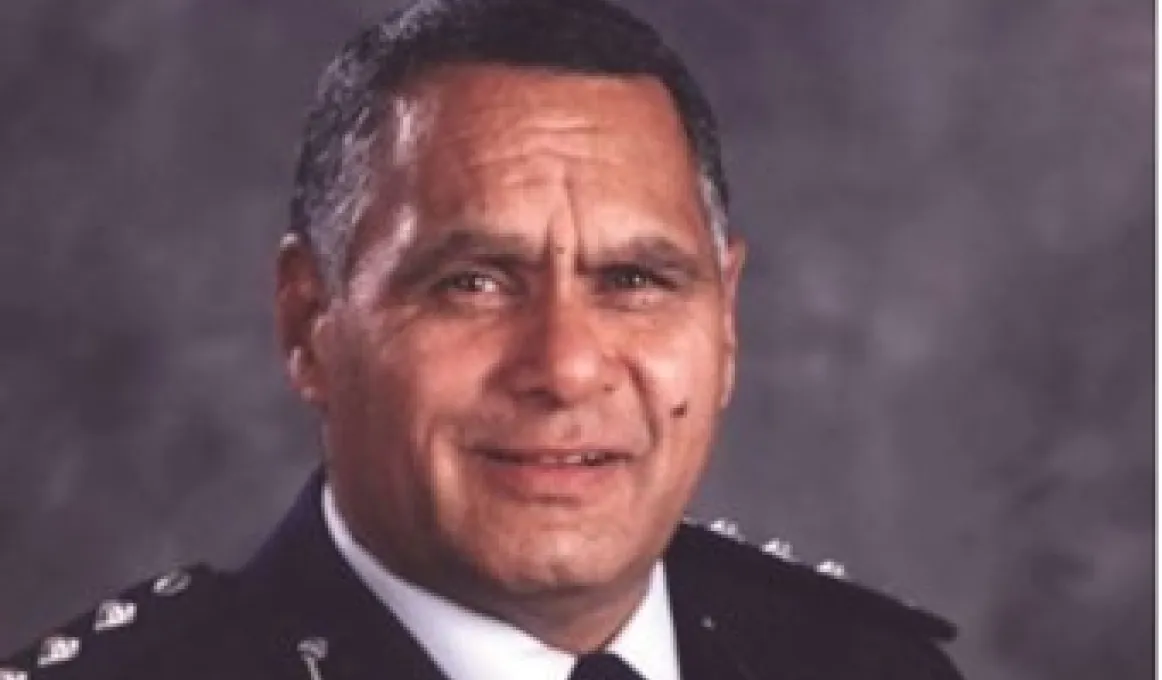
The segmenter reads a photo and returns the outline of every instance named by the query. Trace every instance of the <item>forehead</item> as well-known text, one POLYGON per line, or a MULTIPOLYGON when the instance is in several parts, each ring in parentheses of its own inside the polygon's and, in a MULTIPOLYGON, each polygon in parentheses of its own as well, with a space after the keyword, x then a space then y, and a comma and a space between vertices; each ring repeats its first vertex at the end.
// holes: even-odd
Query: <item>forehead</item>
POLYGON ((555 125, 567 130, 572 126, 588 126, 616 133, 649 131, 641 141, 643 146, 669 149, 689 159, 685 138, 674 102, 662 82, 650 75, 591 74, 495 64, 464 63, 439 66, 428 70, 401 89, 396 100, 419 108, 430 116, 430 124, 445 127, 444 132, 455 132, 456 127, 467 124, 473 129, 491 124, 521 122, 555 125))
POLYGON ((523 210, 547 193, 535 190, 549 184, 567 188, 586 211, 646 213, 661 221, 703 224, 695 162, 678 113, 666 88, 654 77, 589 75, 492 65, 449 65, 427 72, 391 100, 389 166, 384 178, 389 190, 407 189, 408 198, 431 218, 450 218, 466 212, 503 213, 515 203, 523 210))

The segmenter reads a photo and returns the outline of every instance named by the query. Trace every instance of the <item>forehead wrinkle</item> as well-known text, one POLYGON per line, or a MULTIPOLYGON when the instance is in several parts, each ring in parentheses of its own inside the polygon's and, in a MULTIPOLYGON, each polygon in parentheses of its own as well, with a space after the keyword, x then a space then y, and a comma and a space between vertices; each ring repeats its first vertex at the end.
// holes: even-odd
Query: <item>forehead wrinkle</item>
MULTIPOLYGON (((575 226, 587 219, 651 223, 648 230, 687 242, 693 236, 701 252, 703 239, 685 226, 701 231, 706 225, 694 158, 675 116, 658 116, 659 104, 671 108, 667 95, 651 81, 634 77, 610 79, 534 72, 509 68, 456 66, 416 80, 409 89, 399 141, 414 154, 405 171, 444 222, 465 218, 501 229, 515 193, 518 201, 542 203, 542 220, 561 222, 563 209, 575 226), (631 184, 638 197, 621 193, 619 179, 628 173, 638 176, 631 184), (596 191, 603 206, 587 200, 596 191), (596 105, 609 96, 612 108, 596 105)), ((603 240, 617 233, 617 228, 594 231, 603 240)), ((535 240, 545 243, 545 234, 535 240)))
MULTIPOLYGON (((599 168, 555 155, 544 155, 551 163, 540 163, 535 171, 514 173, 492 187, 504 198, 513 195, 510 190, 531 189, 527 199, 544 205, 543 237, 534 239, 541 242, 532 248, 544 257, 552 254, 554 246, 576 251, 578 267, 587 256, 607 260, 606 252, 623 252, 620 242, 638 238, 667 240, 686 251, 698 255, 711 253, 710 239, 700 236, 706 229, 696 195, 677 205, 654 186, 641 186, 653 207, 665 206, 667 210, 644 209, 635 201, 623 202, 614 193, 598 201, 589 201, 585 194, 603 190, 602 186, 581 175, 593 175, 599 168), (638 227, 633 229, 623 228, 630 223, 638 227), (575 238, 567 238, 566 228, 575 238), (678 223, 690 228, 679 228, 678 223)), ((460 215, 452 218, 452 222, 469 222, 491 232, 503 233, 508 225, 501 214, 479 214, 473 207, 497 205, 487 198, 483 202, 461 205, 460 215)), ((620 166, 620 162, 601 160, 604 166, 620 166)))
POLYGON ((430 151, 431 161, 449 155, 454 156, 461 167, 478 169, 484 166, 527 162, 535 164, 543 160, 564 163, 580 162, 609 167, 622 166, 617 157, 608 153, 609 148, 627 147, 631 149, 638 143, 632 136, 604 126, 578 123, 574 125, 564 126, 524 125, 525 130, 503 127, 495 133, 482 135, 478 132, 462 129, 445 137, 430 151))
POLYGON ((696 164, 671 97, 662 84, 653 77, 629 74, 614 77, 555 72, 496 64, 449 64, 426 72, 406 87, 408 98, 425 101, 430 120, 428 128, 439 131, 438 141, 459 142, 462 138, 479 139, 479 131, 489 132, 482 137, 492 142, 531 130, 535 133, 566 133, 566 137, 589 133, 600 133, 629 140, 639 153, 647 150, 661 160, 678 151, 693 168, 696 164), (643 124, 649 124, 651 134, 628 134, 627 129, 640 129, 643 124), (596 102, 608 102, 608 106, 597 106, 596 102))
POLYGON ((452 154, 460 164, 470 167, 523 159, 539 155, 554 156, 566 160, 584 160, 602 164, 616 165, 616 161, 607 157, 610 149, 625 149, 627 154, 636 158, 649 157, 662 161, 675 151, 655 136, 631 134, 615 121, 593 120, 592 116, 577 115, 569 111, 537 111, 531 115, 527 107, 513 104, 500 104, 452 113, 438 111, 425 127, 431 134, 426 135, 431 144, 425 155, 435 159, 452 154))
POLYGON ((545 257, 551 262, 556 262, 564 269, 569 251, 569 241, 572 241, 574 253, 573 262, 575 267, 580 267, 585 249, 584 237, 585 231, 582 227, 583 216, 576 201, 576 189, 574 180, 563 163, 558 170, 557 182, 554 182, 559 203, 551 213, 545 243, 545 257), (566 229, 571 231, 571 238, 563 233, 566 229), (557 226, 564 218, 564 226, 557 226))
POLYGON ((612 159, 603 158, 598 155, 581 154, 546 148, 523 148, 503 153, 499 152, 486 155, 477 155, 466 159, 459 163, 461 167, 472 169, 480 169, 491 166, 501 166, 519 164, 527 164, 533 166, 537 166, 548 161, 557 166, 562 166, 578 162, 607 167, 618 167, 622 164, 612 159))
MULTIPOLYGON (((577 203, 576 195, 585 190, 608 185, 612 176, 604 171, 614 169, 622 169, 631 164, 627 159, 606 157, 601 155, 575 154, 548 149, 522 150, 465 159, 457 164, 461 170, 488 171, 487 175, 472 175, 491 178, 493 188, 558 186, 563 183, 571 201, 577 203)), ((683 219, 700 223, 702 219, 701 202, 694 176, 684 183, 688 191, 682 192, 682 200, 675 201, 668 191, 672 186, 672 178, 659 176, 650 181, 642 182, 635 187, 646 194, 653 206, 669 206, 683 219)), ((581 214, 580 208, 574 205, 571 212, 576 216, 581 214)), ((612 203, 616 205, 622 202, 613 197, 612 203)))
MULTIPOLYGON (((478 124, 482 130, 496 133, 489 137, 490 142, 516 137, 540 138, 547 136, 555 137, 560 135, 573 136, 615 132, 616 128, 596 122, 590 118, 563 111, 537 111, 535 118, 530 119, 527 107, 510 104, 501 104, 475 110, 457 112, 457 117, 466 118, 478 124), (481 110, 486 115, 477 115, 481 110), (514 119, 520 123, 512 125, 514 119)), ((442 137, 454 143, 464 138, 478 138, 479 130, 461 121, 452 126, 453 130, 442 137)))

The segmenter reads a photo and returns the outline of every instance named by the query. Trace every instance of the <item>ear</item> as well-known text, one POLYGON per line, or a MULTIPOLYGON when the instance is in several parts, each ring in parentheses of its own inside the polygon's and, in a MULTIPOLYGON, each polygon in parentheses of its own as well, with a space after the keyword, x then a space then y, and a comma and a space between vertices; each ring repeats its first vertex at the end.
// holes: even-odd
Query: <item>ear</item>
POLYGON ((724 353, 723 380, 720 402, 720 408, 725 408, 731 397, 735 384, 737 349, 737 328, 738 288, 746 253, 746 243, 739 237, 731 236, 727 246, 725 258, 722 264, 724 353))
POLYGON ((277 332, 286 368, 294 388, 303 400, 321 410, 325 409, 328 391, 324 372, 320 364, 322 332, 327 320, 329 295, 314 254, 302 236, 288 233, 281 241, 277 255, 275 311, 277 332))

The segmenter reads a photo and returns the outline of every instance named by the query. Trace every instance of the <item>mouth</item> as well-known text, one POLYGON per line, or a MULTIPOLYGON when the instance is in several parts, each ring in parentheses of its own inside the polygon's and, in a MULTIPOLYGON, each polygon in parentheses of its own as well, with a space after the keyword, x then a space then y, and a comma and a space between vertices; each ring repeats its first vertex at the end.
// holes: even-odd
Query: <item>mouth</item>
POLYGON ((595 446, 584 446, 570 449, 490 447, 475 449, 476 459, 482 461, 481 480, 499 493, 522 502, 545 503, 556 505, 595 502, 599 499, 612 497, 623 486, 625 473, 636 459, 631 454, 614 449, 595 446))
POLYGON ((510 449, 489 448, 480 450, 481 455, 492 462, 507 465, 537 467, 550 467, 561 468, 582 467, 595 468, 629 462, 632 456, 618 451, 596 448, 562 450, 542 449, 510 449))

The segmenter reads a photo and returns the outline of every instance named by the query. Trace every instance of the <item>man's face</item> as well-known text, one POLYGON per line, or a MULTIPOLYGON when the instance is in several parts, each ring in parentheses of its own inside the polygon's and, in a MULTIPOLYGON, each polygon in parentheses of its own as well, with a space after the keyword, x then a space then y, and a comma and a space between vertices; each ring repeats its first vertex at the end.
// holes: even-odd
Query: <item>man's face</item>
POLYGON ((733 311, 739 254, 732 245, 721 267, 709 233, 689 147, 668 94, 654 79, 593 77, 467 64, 434 71, 392 100, 393 113, 376 159, 376 199, 353 240, 346 289, 326 301, 310 322, 304 364, 292 369, 301 390, 323 413, 330 479, 341 510, 359 540, 400 575, 488 610, 507 599, 638 583, 666 544, 705 466, 717 417, 731 388, 734 351, 733 311))

